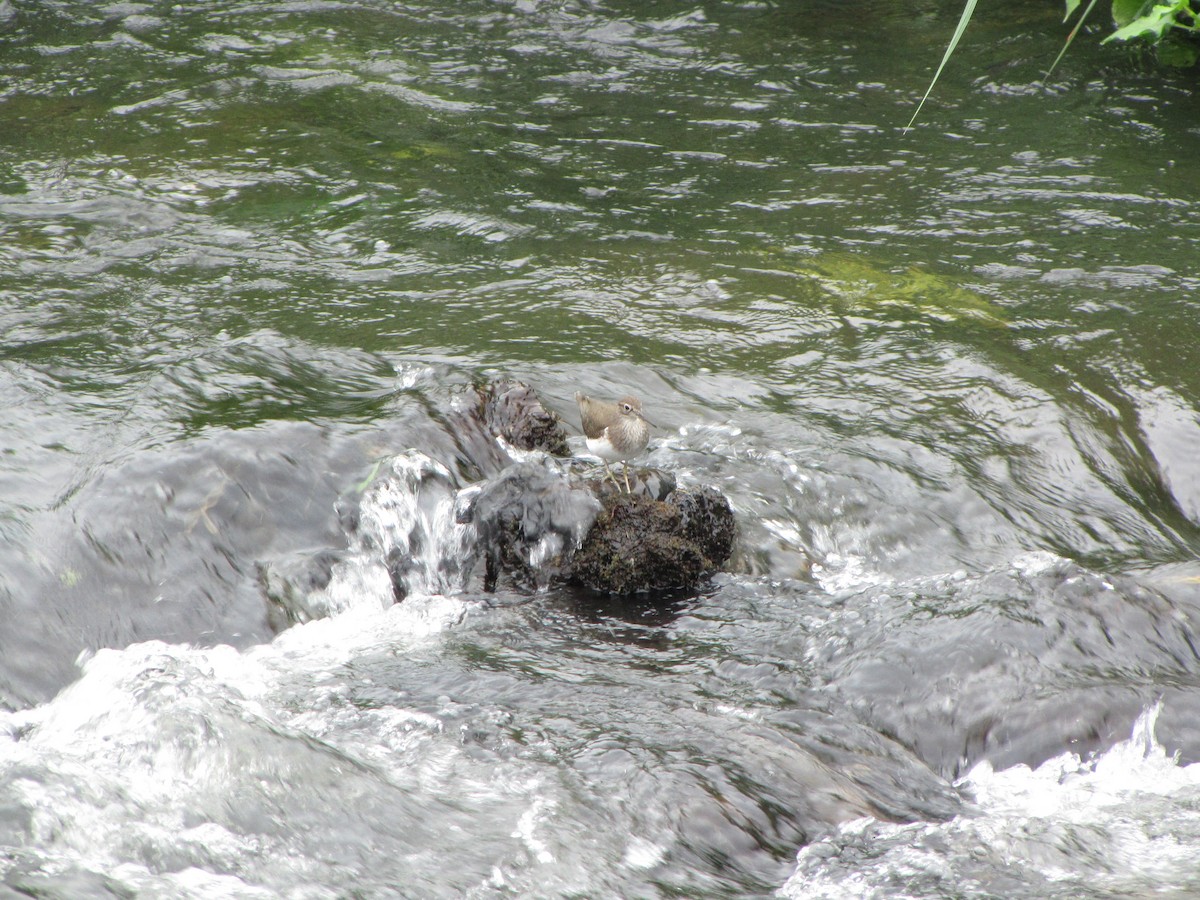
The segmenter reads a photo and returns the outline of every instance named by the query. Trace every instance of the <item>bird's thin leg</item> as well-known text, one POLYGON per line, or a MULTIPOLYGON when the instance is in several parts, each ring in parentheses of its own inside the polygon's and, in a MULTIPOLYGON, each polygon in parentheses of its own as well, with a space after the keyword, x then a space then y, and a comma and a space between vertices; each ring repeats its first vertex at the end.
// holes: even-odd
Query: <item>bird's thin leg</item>
POLYGON ((608 476, 612 481, 614 485, 619 487, 618 483, 608 464, 607 460, 602 460, 605 470, 608 476))
POLYGON ((623 471, 627 493, 632 493, 628 475, 628 465, 626 461, 623 465, 623 471))

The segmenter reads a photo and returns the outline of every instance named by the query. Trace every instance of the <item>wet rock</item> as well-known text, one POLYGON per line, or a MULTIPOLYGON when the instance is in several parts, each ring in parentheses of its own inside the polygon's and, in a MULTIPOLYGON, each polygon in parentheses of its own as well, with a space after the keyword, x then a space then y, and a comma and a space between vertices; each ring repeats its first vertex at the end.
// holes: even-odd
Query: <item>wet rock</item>
POLYGON ((564 574, 570 579, 598 591, 619 594, 696 587, 704 577, 718 570, 731 554, 736 530, 732 510, 727 500, 712 488, 675 491, 662 501, 637 493, 627 494, 601 490, 602 510, 579 550, 574 554, 564 574))
POLYGON ((526 384, 515 381, 503 381, 476 387, 481 419, 488 431, 521 450, 541 450, 554 456, 570 456, 571 452, 566 439, 566 433, 558 416, 545 408, 534 390, 526 384))
POLYGON ((555 456, 570 456, 570 450, 566 439, 567 433, 557 415, 545 407, 531 387, 518 381, 505 380, 473 386, 456 402, 456 408, 446 415, 448 430, 455 440, 461 462, 475 469, 485 478, 498 474, 514 462, 507 448, 525 451, 542 451, 555 456))
MULTIPOLYGON (((673 474, 656 468, 631 468, 628 471, 632 492, 657 500, 664 501, 677 489, 677 480, 673 474)), ((614 484, 604 472, 602 467, 596 466, 597 476, 588 479, 591 488, 598 496, 624 493, 624 475, 620 466, 614 467, 612 471, 614 476, 622 485, 614 484)))
POLYGON ((259 563, 256 567, 257 580, 268 601, 268 620, 272 629, 277 633, 294 624, 310 621, 324 615, 321 603, 313 600, 329 587, 333 567, 342 559, 342 553, 332 550, 323 550, 314 554, 306 551, 278 558, 270 563, 259 563))
POLYGON ((542 586, 561 572, 563 565, 591 527, 602 507, 590 490, 542 462, 529 461, 515 464, 465 498, 456 513, 457 522, 474 522, 477 538, 477 551, 483 556, 485 565, 484 589, 493 592, 503 571, 518 587, 542 586))
MULTIPOLYGON (((473 521, 478 534, 478 549, 485 562, 484 589, 493 591, 504 574, 517 586, 544 585, 555 579, 566 579, 603 593, 622 594, 694 587, 728 560, 733 548, 736 524, 728 501, 714 489, 678 490, 673 474, 640 467, 629 471, 633 494, 622 493, 605 474, 589 478, 567 477, 553 464, 528 462, 502 467, 462 506, 460 521, 473 521)), ((522 450, 540 450, 553 455, 570 455, 561 419, 544 407, 532 388, 520 382, 505 381, 477 387, 474 413, 484 432, 522 450)))
POLYGON ((323 559, 313 575, 308 572, 271 573, 263 581, 265 592, 291 623, 361 602, 399 603, 412 593, 463 591, 483 567, 483 588, 492 593, 503 583, 521 591, 567 580, 608 595, 695 588, 705 576, 718 570, 732 552, 735 528, 730 504, 713 488, 679 490, 672 474, 651 468, 630 468, 631 494, 623 493, 599 467, 578 461, 564 463, 551 457, 570 452, 561 420, 523 383, 506 381, 473 388, 467 405, 448 415, 464 469, 476 468, 482 477, 476 484, 458 491, 461 474, 413 449, 390 459, 358 501, 338 509, 349 547, 333 578, 328 573, 336 558, 323 559), (517 461, 511 448, 532 452, 517 461))
POLYGON ((679 512, 683 536, 697 545, 704 556, 718 568, 728 560, 733 551, 736 534, 736 523, 729 501, 714 488, 705 486, 694 489, 673 492, 667 499, 667 503, 675 507, 679 512))

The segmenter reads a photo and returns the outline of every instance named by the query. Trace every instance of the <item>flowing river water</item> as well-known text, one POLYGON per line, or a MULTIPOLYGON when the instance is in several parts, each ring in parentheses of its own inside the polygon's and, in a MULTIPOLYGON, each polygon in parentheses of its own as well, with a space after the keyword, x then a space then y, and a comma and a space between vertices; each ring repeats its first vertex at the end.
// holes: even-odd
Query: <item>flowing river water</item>
POLYGON ((1200 105, 1191 76, 1163 72, 1084 33, 1048 82, 1042 77, 1065 35, 1055 2, 981 8, 915 128, 903 130, 955 25, 953 3, 864 9, 839 3, 492 0, 0 3, 0 890, 39 897, 1060 897, 1193 896, 1200 891, 1200 307, 1197 277, 1200 105), (454 419, 470 384, 502 376, 529 382, 580 438, 572 394, 638 394, 656 427, 645 461, 729 496, 740 526, 735 558, 698 593, 613 599, 562 587, 484 593, 455 506, 480 476, 465 464, 454 419), (407 548, 406 599, 393 605, 383 546, 407 548), (305 587, 297 625, 267 599, 281 583, 305 587))

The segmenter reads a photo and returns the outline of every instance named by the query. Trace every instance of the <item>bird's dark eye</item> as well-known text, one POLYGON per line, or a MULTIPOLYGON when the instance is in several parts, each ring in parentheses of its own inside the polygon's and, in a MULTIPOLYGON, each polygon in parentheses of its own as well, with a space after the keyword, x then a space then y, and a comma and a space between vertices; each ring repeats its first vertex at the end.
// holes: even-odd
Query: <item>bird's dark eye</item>
POLYGON ((627 413, 632 411, 632 407, 631 404, 626 403, 622 404, 623 410, 627 413))

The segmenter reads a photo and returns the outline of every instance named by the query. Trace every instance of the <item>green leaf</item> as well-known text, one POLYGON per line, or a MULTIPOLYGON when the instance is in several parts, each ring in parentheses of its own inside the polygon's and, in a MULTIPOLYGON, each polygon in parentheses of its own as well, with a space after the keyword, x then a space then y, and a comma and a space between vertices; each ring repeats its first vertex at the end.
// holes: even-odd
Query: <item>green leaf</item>
POLYGON ((1066 22, 1080 5, 1081 0, 1066 0, 1065 7, 1065 12, 1063 21, 1066 22))
POLYGON ((1178 10, 1177 6, 1158 5, 1152 8, 1148 14, 1142 16, 1107 36, 1101 43, 1107 43, 1114 40, 1126 41, 1145 36, 1149 36, 1154 40, 1160 40, 1174 25, 1178 10))
POLYGON ((917 118, 924 104, 930 95, 948 60, 956 48, 963 33, 972 16, 977 4, 977 0, 968 0, 961 15, 958 24, 929 87, 922 98, 910 121, 904 128, 905 134, 910 129, 917 118))
POLYGON ((1113 21, 1118 28, 1129 24, 1137 19, 1152 6, 1152 0, 1112 0, 1111 10, 1113 21))

